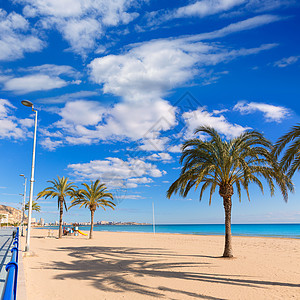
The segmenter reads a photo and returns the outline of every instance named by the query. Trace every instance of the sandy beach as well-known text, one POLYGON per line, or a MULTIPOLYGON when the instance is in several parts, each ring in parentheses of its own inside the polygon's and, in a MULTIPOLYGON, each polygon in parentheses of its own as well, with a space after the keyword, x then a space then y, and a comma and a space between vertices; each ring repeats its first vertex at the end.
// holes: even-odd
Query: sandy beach
MULTIPOLYGON (((224 240, 223 236, 207 236, 163 234, 95 232, 93 241, 84 236, 74 237, 65 237, 60 240, 53 237, 47 237, 48 230, 34 229, 32 233, 31 246, 32 256, 23 257, 28 299, 34 300, 73 299, 71 300, 93 299, 200 299, 300 299, 300 240, 291 239, 242 237, 233 237, 234 259, 224 259, 220 257, 223 252, 224 240)), ((21 244, 24 246, 24 237, 21 244)))

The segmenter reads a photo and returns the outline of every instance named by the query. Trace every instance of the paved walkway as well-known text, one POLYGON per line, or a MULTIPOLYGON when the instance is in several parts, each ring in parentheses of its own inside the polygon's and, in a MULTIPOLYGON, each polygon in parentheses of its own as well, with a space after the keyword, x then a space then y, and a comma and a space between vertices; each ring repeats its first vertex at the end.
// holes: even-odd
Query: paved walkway
POLYGON ((10 251, 12 247, 12 234, 14 230, 17 230, 15 228, 7 229, 0 228, 0 297, 2 293, 2 292, 5 282, 7 274, 6 269, 5 271, 6 264, 10 262, 11 260, 11 251, 10 251))

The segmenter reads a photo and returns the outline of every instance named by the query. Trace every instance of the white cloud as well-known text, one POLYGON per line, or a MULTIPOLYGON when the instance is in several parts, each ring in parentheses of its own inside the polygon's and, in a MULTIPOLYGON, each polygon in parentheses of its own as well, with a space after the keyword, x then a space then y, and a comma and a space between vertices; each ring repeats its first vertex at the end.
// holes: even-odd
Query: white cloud
POLYGON ((66 41, 70 44, 72 51, 85 57, 87 53, 96 48, 98 40, 102 38, 108 27, 130 23, 139 14, 135 12, 128 12, 126 11, 137 3, 135 1, 117 0, 113 1, 97 0, 15 0, 25 5, 23 12, 28 18, 40 17, 39 25, 46 29, 53 28, 57 29, 62 35, 66 41))
MULTIPOLYGON (((275 45, 263 45, 256 48, 233 50, 226 50, 223 46, 195 41, 190 37, 156 40, 132 46, 127 53, 119 55, 110 55, 96 59, 90 64, 91 78, 96 82, 103 85, 103 92, 123 97, 123 102, 116 104, 104 113, 105 109, 96 104, 98 112, 98 119, 88 127, 80 122, 81 118, 90 119, 91 110, 87 111, 83 107, 83 115, 70 120, 66 115, 77 116, 81 109, 75 106, 84 107, 86 101, 74 101, 65 106, 59 114, 63 119, 54 124, 65 132, 65 143, 74 144, 89 144, 96 143, 102 140, 112 140, 129 139, 134 141, 143 140, 140 149, 148 151, 164 151, 166 145, 169 141, 169 137, 161 137, 161 133, 172 128, 177 124, 176 115, 176 108, 162 98, 169 90, 183 84, 192 79, 207 66, 211 66, 243 56, 255 54, 273 47, 275 45), (166 120, 160 124, 161 119, 166 120)), ((179 147, 173 146, 172 152, 179 152, 179 147)))
POLYGON ((139 149, 146 151, 165 151, 166 148, 168 143, 170 140, 170 138, 166 137, 161 137, 159 136, 159 132, 156 132, 155 137, 151 137, 145 138, 143 139, 141 144, 139 147, 139 149))
POLYGON ((102 119, 105 112, 104 108, 97 102, 90 101, 76 100, 78 101, 70 102, 66 103, 65 107, 61 110, 59 114, 62 118, 62 121, 58 122, 59 126, 64 128, 70 126, 68 125, 74 124, 75 126, 80 125, 86 126, 91 125, 97 125, 102 119))
POLYGON ((44 98, 38 100, 36 101, 40 103, 51 104, 65 103, 68 101, 80 100, 94 96, 98 96, 100 92, 96 91, 81 91, 79 92, 64 94, 59 96, 44 98))
MULTIPOLYGON (((267 44, 252 48, 232 50, 227 48, 220 44, 202 41, 202 39, 210 39, 247 29, 251 29, 278 20, 276 16, 264 15, 233 24, 212 33, 174 38, 154 40, 147 42, 130 45, 119 55, 107 55, 93 60, 90 64, 90 78, 101 86, 104 93, 109 93, 122 98, 123 101, 114 105, 108 109, 101 106, 99 102, 93 104, 93 109, 85 110, 84 105, 89 101, 79 100, 70 102, 58 112, 61 118, 50 131, 55 131, 55 127, 62 131, 65 137, 63 143, 68 144, 89 144, 96 143, 102 140, 118 140, 141 141, 140 150, 165 152, 166 145, 170 142, 170 137, 163 137, 161 133, 171 129, 177 124, 176 115, 176 108, 162 98, 172 89, 192 81, 197 75, 197 80, 205 82, 203 74, 207 73, 206 68, 235 59, 242 56, 252 55, 273 48, 276 44, 267 44), (95 120, 90 124, 82 123, 82 119, 87 120, 95 120), (97 111, 97 118, 92 117, 93 111, 97 111), (78 116, 71 120, 68 116, 78 116), (160 124, 162 117, 166 122, 160 124)), ((229 135, 228 131, 241 132, 245 129, 238 125, 231 124, 221 115, 216 116, 206 112, 206 117, 217 124, 225 126, 224 133, 229 135)), ((180 145, 173 145, 169 151, 176 152, 180 151, 180 145)), ((198 114, 203 113, 200 108, 198 114)))
POLYGON ((93 160, 88 163, 70 164, 68 166, 69 169, 72 169, 72 174, 76 176, 79 179, 86 179, 95 180, 99 178, 109 186, 114 188, 115 187, 123 187, 134 188, 141 184, 149 183, 153 181, 150 177, 154 178, 163 176, 166 172, 164 171, 160 171, 157 166, 146 162, 140 159, 129 158, 128 160, 123 160, 119 158, 113 157, 109 157, 104 160, 93 160))
POLYGON ((207 111, 202 108, 198 108, 197 110, 183 113, 183 117, 187 125, 187 129, 185 135, 185 139, 194 138, 194 131, 197 127, 202 126, 209 126, 214 128, 220 133, 225 135, 229 139, 237 136, 241 134, 246 130, 251 129, 248 127, 244 127, 240 125, 231 123, 222 115, 215 115, 207 111))
POLYGON ((46 74, 50 76, 54 76, 65 75, 69 77, 75 78, 79 78, 81 76, 79 72, 74 69, 73 67, 66 65, 65 65, 43 64, 45 65, 42 65, 31 67, 20 69, 20 71, 23 71, 31 73, 35 73, 46 74))
MULTIPOLYGON (((136 26, 137 31, 144 31, 144 28, 151 29, 159 29, 161 24, 165 22, 179 18, 187 18, 196 17, 203 18, 211 15, 218 14, 222 13, 222 17, 234 17, 247 13, 248 15, 248 11, 262 12, 267 11, 271 11, 283 5, 291 5, 296 2, 293 0, 276 0, 278 1, 270 0, 263 1, 255 0, 202 0, 171 10, 163 10, 153 11, 146 14, 146 19, 147 23, 144 27, 139 25, 136 26)), ((258 20, 260 17, 258 15, 258 20)))
POLYGON ((14 93, 18 94, 22 94, 29 93, 34 91, 49 90, 63 87, 67 85, 67 82, 58 77, 51 77, 47 75, 30 75, 26 76, 17 78, 13 78, 6 81, 4 85, 4 90, 16 92, 14 93))
POLYGON ((243 114, 248 114, 253 113, 259 111, 263 113, 265 118, 267 122, 280 122, 285 118, 289 116, 289 110, 281 106, 276 106, 264 103, 252 102, 247 103, 246 101, 240 101, 234 106, 234 110, 238 111, 243 114))
POLYGON ((34 119, 30 119, 26 118, 25 119, 21 119, 20 118, 19 123, 22 125, 20 126, 27 127, 29 128, 34 126, 34 119))
POLYGON ((172 156, 168 153, 160 152, 162 153, 155 153, 147 157, 147 159, 153 161, 157 161, 168 162, 172 160, 172 156))
POLYGON ((300 59, 300 56, 291 56, 287 58, 284 58, 275 62, 274 65, 276 67, 283 68, 295 63, 300 59))
POLYGON ((278 16, 274 15, 269 15, 265 14, 267 15, 262 15, 253 17, 245 20, 234 23, 231 24, 221 29, 206 33, 199 34, 194 36, 191 36, 190 39, 194 39, 207 40, 219 38, 224 37, 230 34, 247 30, 249 30, 281 20, 282 18, 278 16))
POLYGON ((18 14, 13 12, 8 15, 4 10, 0 8, 0 61, 2 60, 6 61, 15 60, 23 57, 25 52, 33 52, 40 51, 44 47, 44 43, 38 37, 34 35, 30 32, 29 24, 25 18, 18 14))
POLYGON ((158 137, 160 132, 168 130, 176 125, 175 108, 170 105, 166 100, 158 100, 154 102, 144 102, 138 103, 134 106, 130 103, 118 103, 109 109, 102 106, 99 102, 93 101, 89 101, 77 100, 68 102, 58 113, 62 119, 54 123, 48 131, 44 131, 45 136, 50 137, 56 129, 63 132, 65 143, 74 144, 89 144, 96 143, 101 140, 112 140, 129 139, 135 141, 142 139, 148 140, 155 135, 158 142, 164 141, 158 137), (166 122, 160 123, 159 120, 163 117, 166 122))
POLYGON ((50 151, 52 151, 57 150, 55 149, 63 144, 63 142, 59 140, 53 141, 49 138, 51 137, 47 137, 40 142, 40 143, 42 146, 50 151))
POLYGON ((32 126, 33 122, 29 119, 18 119, 14 116, 12 112, 15 108, 9 101, 4 99, 0 99, 0 139, 10 138, 11 139, 26 139, 29 133, 28 132, 28 128, 32 126))
POLYGON ((245 7, 245 11, 261 12, 274 10, 279 8, 282 7, 287 7, 292 6, 295 4, 297 4, 297 0, 266 0, 262 1, 258 0, 248 0, 247 3, 247 5, 245 7))
POLYGON ((75 19, 66 21, 64 20, 56 21, 58 28, 61 32, 63 36, 70 44, 73 51, 84 56, 91 49, 96 48, 96 39, 103 35, 101 24, 96 20, 92 18, 87 18, 79 20, 75 19))
POLYGON ((51 90, 51 89, 60 88, 64 87, 70 84, 80 84, 81 80, 75 80, 67 81, 58 76, 64 76, 74 78, 76 79, 80 77, 80 73, 70 66, 62 65, 45 64, 45 65, 30 67, 25 69, 20 67, 19 72, 24 72, 29 74, 21 77, 17 77, 13 78, 8 76, 3 81, 4 86, 3 89, 8 91, 12 91, 17 94, 24 94, 36 91, 51 90))
POLYGON ((195 3, 184 6, 177 9, 173 12, 172 13, 170 17, 174 18, 178 18, 189 17, 194 16, 203 17, 214 14, 229 10, 234 7, 246 2, 248 1, 244 0, 203 0, 201 1, 196 1, 195 3))
POLYGON ((274 47, 278 44, 266 44, 255 48, 232 50, 214 43, 205 43, 200 41, 204 39, 210 39, 226 35, 230 33, 253 28, 278 19, 277 17, 269 16, 263 16, 260 18, 253 18, 242 22, 236 23, 214 32, 210 33, 171 39, 160 39, 133 45, 124 53, 119 55, 109 55, 99 58, 94 59, 89 65, 91 72, 91 79, 95 82, 103 86, 103 92, 112 94, 123 97, 126 101, 147 101, 163 97, 169 90, 183 84, 192 79, 201 72, 204 72, 203 68, 232 60, 238 57, 255 54, 274 47))

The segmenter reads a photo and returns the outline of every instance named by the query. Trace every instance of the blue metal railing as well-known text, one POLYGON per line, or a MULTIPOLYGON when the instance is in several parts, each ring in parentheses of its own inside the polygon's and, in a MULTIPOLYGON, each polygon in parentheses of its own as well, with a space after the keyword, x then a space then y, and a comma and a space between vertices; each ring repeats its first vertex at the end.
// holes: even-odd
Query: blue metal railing
POLYGON ((6 270, 8 273, 4 288, 2 295, 2 299, 0 300, 16 300, 17 288, 18 270, 18 266, 19 244, 19 228, 17 228, 17 230, 13 232, 13 247, 11 250, 12 254, 12 258, 10 262, 6 265, 6 270))

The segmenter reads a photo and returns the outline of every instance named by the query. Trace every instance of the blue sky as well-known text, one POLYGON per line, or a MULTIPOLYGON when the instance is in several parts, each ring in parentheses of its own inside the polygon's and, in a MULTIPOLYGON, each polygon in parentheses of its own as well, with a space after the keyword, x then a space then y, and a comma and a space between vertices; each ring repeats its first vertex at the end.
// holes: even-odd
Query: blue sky
MULTIPOLYGON (((237 0, 168 1, 34 0, 9 0, 1 3, 0 18, 0 144, 1 150, 0 203, 20 208, 23 179, 19 174, 30 175, 32 145, 33 117, 31 111, 19 102, 24 99, 32 101, 39 112, 38 133, 34 195, 47 186, 47 181, 58 176, 67 176, 78 185, 100 178, 117 197, 118 205, 115 211, 96 211, 95 220, 152 222, 152 202, 155 203, 157 223, 223 223, 224 215, 221 198, 216 192, 210 207, 206 195, 199 204, 199 193, 191 193, 185 200, 176 195, 169 200, 165 198, 166 190, 179 174, 180 145, 187 139, 191 138, 196 127, 203 124, 213 126, 226 138, 233 138, 249 128, 259 130, 273 142, 299 121, 300 19, 300 7, 297 1, 281 0, 273 1, 237 0)), ((233 195, 233 223, 300 222, 300 205, 297 196, 300 183, 300 174, 295 174, 296 193, 285 204, 279 192, 272 199, 267 191, 262 196, 256 187, 251 188, 251 203, 244 196, 241 204, 233 195)), ((52 222, 58 219, 57 200, 40 200, 42 212, 33 216, 52 222)), ((89 221, 89 212, 83 209, 72 208, 64 217, 64 221, 89 221)))

